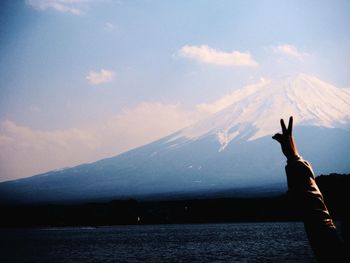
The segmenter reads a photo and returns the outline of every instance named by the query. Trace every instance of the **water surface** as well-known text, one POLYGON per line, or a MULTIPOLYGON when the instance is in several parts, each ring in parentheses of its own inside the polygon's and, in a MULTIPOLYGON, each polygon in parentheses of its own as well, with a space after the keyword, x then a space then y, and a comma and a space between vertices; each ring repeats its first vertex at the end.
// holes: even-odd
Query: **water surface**
POLYGON ((315 262, 306 237, 302 223, 288 222, 272 223, 245 223, 223 224, 151 225, 139 225, 90 228, 50 228, 0 229, 0 262, 245 262, 249 263, 260 262, 315 262))

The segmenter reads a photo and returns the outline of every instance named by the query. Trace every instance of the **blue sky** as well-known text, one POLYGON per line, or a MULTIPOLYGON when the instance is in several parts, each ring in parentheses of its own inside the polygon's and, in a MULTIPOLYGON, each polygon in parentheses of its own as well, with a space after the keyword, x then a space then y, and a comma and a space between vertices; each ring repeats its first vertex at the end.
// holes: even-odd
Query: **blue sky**
POLYGON ((274 78, 300 72, 314 75, 339 87, 350 87, 350 33, 350 1, 177 1, 41 0, 21 1, 1 1, 0 28, 0 168, 0 180, 12 179, 110 156, 151 141, 194 122, 199 114, 196 105, 204 102, 209 103, 234 90, 262 78, 274 78))

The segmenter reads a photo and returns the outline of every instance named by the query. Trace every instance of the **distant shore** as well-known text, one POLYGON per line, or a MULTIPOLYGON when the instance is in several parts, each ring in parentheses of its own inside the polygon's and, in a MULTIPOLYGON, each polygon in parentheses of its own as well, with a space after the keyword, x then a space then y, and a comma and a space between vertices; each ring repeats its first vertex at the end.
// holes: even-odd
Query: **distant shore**
MULTIPOLYGON (((137 201, 133 199, 123 200, 115 200, 108 202, 101 202, 73 204, 13 205, 9 204, 0 206, 2 216, 0 227, 32 227, 89 226, 89 227, 115 225, 144 224, 171 224, 194 223, 256 222, 279 221, 298 221, 302 219, 286 194, 272 197, 263 197, 241 198, 236 197, 226 198, 211 198, 163 201, 137 201)), ((346 193, 350 186, 350 175, 344 175, 332 174, 330 175, 317 177, 317 182, 324 196, 333 217, 340 218, 346 214, 346 193)))

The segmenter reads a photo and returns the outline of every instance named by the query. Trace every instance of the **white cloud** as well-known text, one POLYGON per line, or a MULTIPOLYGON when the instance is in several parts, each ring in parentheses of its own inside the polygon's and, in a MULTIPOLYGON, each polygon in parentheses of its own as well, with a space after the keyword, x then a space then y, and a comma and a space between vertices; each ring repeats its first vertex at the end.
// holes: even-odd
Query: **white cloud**
POLYGON ((87 1, 85 0, 25 0, 26 4, 36 9, 37 10, 43 11, 49 9, 53 9, 60 12, 70 13, 75 15, 79 15, 83 13, 80 7, 81 2, 82 3, 87 1))
POLYGON ((212 48, 206 45, 196 46, 191 46, 187 45, 182 47, 179 51, 179 55, 184 57, 191 58, 203 63, 221 65, 238 66, 242 66, 255 67, 259 64, 254 60, 249 52, 238 52, 240 51, 225 52, 212 48))
POLYGON ((303 53, 298 50, 295 46, 287 44, 282 44, 284 45, 273 46, 272 49, 274 53, 285 56, 302 61, 307 54, 308 53, 303 53))
POLYGON ((109 70, 101 69, 100 72, 98 72, 90 71, 86 78, 90 84, 95 85, 96 85, 113 81, 114 76, 114 72, 109 70))
POLYGON ((95 124, 88 127, 83 127, 60 130, 49 131, 37 130, 18 125, 12 121, 5 121, 0 123, 0 181, 18 178, 40 173, 59 168, 77 165, 82 163, 95 161, 102 158, 115 155, 153 141, 191 124, 196 120, 197 115, 191 112, 182 109, 180 105, 156 103, 141 103, 132 108, 126 109, 113 117, 101 123, 95 124))

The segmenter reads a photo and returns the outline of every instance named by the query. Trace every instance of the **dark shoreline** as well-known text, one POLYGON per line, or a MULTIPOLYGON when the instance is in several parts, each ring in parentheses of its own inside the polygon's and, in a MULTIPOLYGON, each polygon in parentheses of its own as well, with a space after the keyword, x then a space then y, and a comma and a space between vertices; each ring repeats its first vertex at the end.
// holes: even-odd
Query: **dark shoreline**
POLYGON ((69 205, 38 205, 10 206, 0 207, 3 215, 0 226, 90 226, 113 225, 148 224, 173 224, 194 223, 245 222, 250 221, 254 222, 261 221, 283 221, 297 219, 294 215, 288 212, 285 205, 286 201, 285 196, 270 198, 243 198, 207 199, 173 201, 141 202, 132 199, 128 200, 116 200, 106 203, 92 203, 69 205))
MULTIPOLYGON (((286 194, 282 194, 274 197, 253 197, 209 198, 181 200, 155 201, 138 201, 133 199, 123 200, 115 200, 108 202, 93 202, 77 204, 52 204, 30 205, 17 205, 9 204, 0 206, 1 215, 0 227, 65 227, 72 226, 91 227, 116 225, 159 224, 188 224, 211 223, 251 222, 302 221, 298 211, 286 194)), ((317 177, 317 182, 324 196, 332 216, 336 219, 341 218, 346 214, 347 207, 345 203, 347 190, 350 186, 350 175, 332 175, 317 177)))

